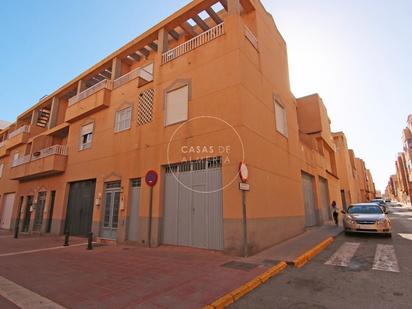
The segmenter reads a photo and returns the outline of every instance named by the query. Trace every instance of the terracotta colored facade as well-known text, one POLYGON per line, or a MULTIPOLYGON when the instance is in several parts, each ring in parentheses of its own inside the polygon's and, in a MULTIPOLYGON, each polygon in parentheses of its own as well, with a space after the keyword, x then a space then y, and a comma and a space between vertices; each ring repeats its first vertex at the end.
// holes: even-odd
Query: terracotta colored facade
POLYGON ((402 136, 403 146, 403 151, 399 153, 395 162, 396 175, 391 175, 387 186, 385 191, 385 195, 389 198, 393 199, 406 204, 410 204, 412 200, 412 115, 409 115, 407 119, 407 126, 404 128, 402 136))
MULTIPOLYGON (((18 221, 20 230, 27 232, 61 234, 75 225, 81 235, 91 231, 97 238, 154 246, 169 243, 168 227, 176 228, 177 232, 196 238, 193 221, 189 226, 180 213, 170 215, 168 211, 172 197, 177 196, 177 210, 183 204, 193 207, 191 220, 201 219, 210 233, 215 223, 219 230, 213 237, 222 237, 220 250, 240 256, 244 247, 242 201, 238 173, 239 162, 246 161, 249 171, 250 191, 246 192, 248 253, 254 253, 302 232, 306 226, 306 198, 302 189, 302 177, 312 177, 316 224, 321 224, 330 219, 329 203, 334 200, 342 207, 341 190, 345 190, 351 202, 373 194, 371 175, 351 152, 336 146, 339 134, 332 134, 326 109, 318 94, 296 99, 290 91, 286 45, 273 20, 259 1, 245 0, 220 1, 198 0, 191 3, 115 52, 20 115, 12 125, 0 132, 0 162, 3 166, 0 181, 1 215, 12 209, 12 221, 6 228, 14 228, 18 221), (181 171, 190 165, 190 178, 206 165, 218 173, 217 183, 212 184, 216 190, 200 191, 199 185, 191 181, 188 194, 170 176, 174 169, 181 171), (212 197, 217 210, 213 218, 193 215, 197 206, 209 203, 212 197), (143 180, 150 169, 158 173, 158 183, 152 188, 143 180), (180 200, 179 193, 190 196, 191 202, 180 200), (12 208, 6 205, 15 193, 12 208), (200 18, 198 13, 207 11, 207 18, 200 18), (176 214, 179 223, 169 221, 176 214), (137 224, 131 233, 132 221, 137 224), (182 227, 192 230, 180 232, 182 227), (192 18, 196 24, 187 23, 192 18)), ((216 249, 213 245, 201 245, 203 240, 188 245, 216 249)))

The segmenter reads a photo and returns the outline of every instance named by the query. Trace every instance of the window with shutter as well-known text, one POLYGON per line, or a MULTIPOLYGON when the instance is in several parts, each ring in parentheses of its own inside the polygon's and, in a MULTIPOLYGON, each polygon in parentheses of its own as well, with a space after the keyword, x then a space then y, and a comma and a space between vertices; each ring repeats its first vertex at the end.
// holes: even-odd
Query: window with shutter
POLYGON ((189 87, 190 86, 186 85, 180 88, 175 89, 166 93, 165 116, 165 126, 170 125, 187 120, 188 118, 188 105, 189 91, 189 87))
POLYGON ((132 109, 132 107, 128 107, 126 108, 116 112, 115 127, 115 132, 118 132, 130 129, 131 125, 132 109))
POLYGON ((287 125, 287 120, 285 108, 284 108, 276 99, 274 103, 275 107, 275 114, 276 128, 278 132, 279 132, 286 137, 288 136, 287 125))
POLYGON ((81 127, 80 146, 80 150, 82 150, 90 148, 92 144, 93 132, 94 127, 94 123, 90 123, 81 127))

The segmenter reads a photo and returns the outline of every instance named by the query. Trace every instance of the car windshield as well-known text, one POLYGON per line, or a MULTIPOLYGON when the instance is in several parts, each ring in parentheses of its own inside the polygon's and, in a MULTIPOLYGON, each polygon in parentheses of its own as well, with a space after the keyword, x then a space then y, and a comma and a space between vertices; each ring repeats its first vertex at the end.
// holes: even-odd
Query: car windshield
POLYGON ((366 205, 362 206, 352 206, 348 209, 348 213, 351 214, 382 214, 383 212, 381 208, 377 206, 373 205, 366 205))

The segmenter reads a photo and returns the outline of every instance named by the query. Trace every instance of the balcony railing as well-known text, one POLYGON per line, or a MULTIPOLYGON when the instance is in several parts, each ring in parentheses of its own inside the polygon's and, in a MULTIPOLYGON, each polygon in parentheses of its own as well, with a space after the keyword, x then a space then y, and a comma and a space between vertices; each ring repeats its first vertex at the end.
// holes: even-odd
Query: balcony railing
POLYGON ((106 88, 107 89, 111 89, 112 82, 106 79, 101 81, 89 88, 72 97, 68 100, 68 105, 70 106, 91 95, 102 89, 106 88))
POLYGON ((245 36, 250 42, 254 47, 256 49, 258 49, 258 41, 256 37, 250 29, 245 25, 244 26, 244 30, 245 36))
POLYGON ((224 22, 206 31, 201 34, 178 46, 174 48, 163 53, 162 58, 162 65, 169 62, 195 49, 223 35, 224 35, 224 22))
POLYGON ((33 154, 32 153, 31 161, 37 160, 48 156, 55 155, 60 155, 67 156, 67 151, 68 149, 66 145, 55 145, 50 147, 40 150, 40 151, 33 154))
POLYGON ((148 65, 142 68, 137 68, 113 81, 113 88, 116 88, 121 86, 134 79, 139 77, 149 82, 153 81, 153 64, 148 65))
POLYGON ((9 133, 8 137, 9 139, 14 137, 20 134, 25 133, 29 133, 30 129, 30 126, 29 125, 25 125, 9 133))
POLYGON ((32 155, 25 155, 25 156, 14 159, 13 160, 11 165, 12 167, 16 167, 27 163, 30 162, 31 156, 32 155))
POLYGON ((68 152, 68 149, 66 145, 56 145, 49 147, 41 150, 32 154, 33 155, 26 155, 13 160, 11 165, 12 167, 16 167, 24 164, 50 156, 54 155, 58 155, 67 156, 68 152))

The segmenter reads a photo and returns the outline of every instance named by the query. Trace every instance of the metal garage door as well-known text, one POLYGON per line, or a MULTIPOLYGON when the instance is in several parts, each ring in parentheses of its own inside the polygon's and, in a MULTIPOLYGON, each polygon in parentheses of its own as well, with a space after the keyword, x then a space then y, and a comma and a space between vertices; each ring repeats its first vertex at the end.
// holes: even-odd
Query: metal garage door
POLYGON ((78 236, 87 236, 91 231, 93 208, 94 200, 95 186, 96 180, 90 180, 86 181, 76 182, 70 183, 70 187, 68 203, 68 207, 66 219, 66 227, 70 232, 71 235, 78 236))
POLYGON ((305 173, 302 173, 302 183, 304 196, 305 216, 305 226, 309 227, 317 224, 317 219, 315 207, 315 196, 313 190, 313 182, 314 178, 310 175, 305 173))
POLYGON ((320 192, 320 197, 321 201, 322 213, 323 220, 324 222, 328 221, 332 219, 331 214, 330 208, 328 185, 327 180, 321 177, 319 178, 320 192))
POLYGON ((4 194, 3 205, 3 209, 1 217, 0 226, 0 228, 5 229, 10 229, 14 202, 15 198, 15 193, 4 194))
POLYGON ((188 162, 167 166, 165 177, 165 192, 163 226, 163 243, 167 244, 187 246, 219 250, 223 250, 223 219, 222 198, 220 189, 222 180, 221 167, 221 158, 209 158, 211 159, 188 162))

